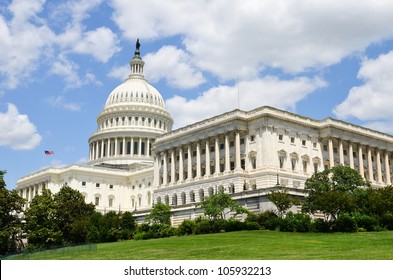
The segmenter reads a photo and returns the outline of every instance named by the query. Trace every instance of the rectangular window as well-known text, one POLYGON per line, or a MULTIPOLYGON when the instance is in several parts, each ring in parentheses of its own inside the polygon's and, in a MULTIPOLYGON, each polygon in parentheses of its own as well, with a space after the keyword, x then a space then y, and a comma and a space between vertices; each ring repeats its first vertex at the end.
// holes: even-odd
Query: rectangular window
POLYGON ((343 152, 345 157, 346 155, 347 157, 347 150, 345 150, 343 152))
POLYGON ((333 149, 334 154, 335 153, 337 153, 337 148, 335 146, 333 149))
POLYGON ((306 146, 306 140, 302 140, 302 146, 306 146))
POLYGON ((296 159, 291 159, 292 172, 293 171, 294 171, 296 167, 296 159))
POLYGON ((109 198, 109 202, 108 203, 109 207, 113 207, 113 198, 109 198))
POLYGON ((313 142, 313 148, 317 148, 317 142, 313 142))
POLYGON ((113 189, 113 185, 110 185, 109 188, 112 189, 113 189))
POLYGON ((291 143, 294 144, 295 142, 295 138, 293 137, 291 137, 291 143))
POLYGON ((224 149, 224 143, 221 143, 220 146, 220 150, 224 149))
POLYGON ((307 173, 307 161, 303 161, 303 172, 306 173, 307 173))
POLYGON ((234 141, 230 141, 230 147, 234 147, 234 141))
POLYGON ((100 187, 100 183, 96 183, 96 187, 99 188, 100 187))
POLYGON ((357 153, 355 152, 353 152, 353 157, 356 158, 357 158, 357 153))
POLYGON ((241 145, 245 143, 245 139, 244 138, 240 138, 240 143, 241 145))
POLYGON ((314 163, 314 173, 317 173, 318 171, 318 163, 314 163))
POLYGON ((250 141, 253 142, 255 141, 255 135, 251 135, 250 137, 250 141))
POLYGON ((282 169, 284 165, 284 157, 280 156, 279 159, 280 168, 282 169))
POLYGON ((283 135, 281 134, 279 134, 279 141, 283 141, 283 135))
POLYGON ((323 150, 326 151, 327 151, 327 145, 323 145, 323 150))
POLYGON ((95 206, 99 206, 99 197, 95 197, 95 206))
POLYGON ((86 182, 84 181, 80 183, 83 185, 81 186, 86 186, 86 182))

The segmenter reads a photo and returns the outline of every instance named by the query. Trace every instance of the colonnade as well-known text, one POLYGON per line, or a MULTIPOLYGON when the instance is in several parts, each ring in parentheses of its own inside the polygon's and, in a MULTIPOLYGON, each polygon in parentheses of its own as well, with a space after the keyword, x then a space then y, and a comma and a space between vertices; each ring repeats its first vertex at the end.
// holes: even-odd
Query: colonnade
POLYGON ((162 150, 157 150, 156 153, 154 168, 154 178, 159 178, 155 184, 165 186, 169 184, 173 184, 200 178, 233 172, 248 170, 251 168, 251 163, 250 158, 245 155, 249 144, 249 137, 240 131, 235 131, 229 133, 217 135, 206 139, 192 141, 192 142, 168 149, 162 150))
POLYGON ((35 184, 27 187, 21 188, 18 190, 19 194, 19 196, 26 199, 27 203, 31 202, 33 198, 37 195, 42 193, 42 192, 45 188, 45 183, 41 183, 39 184, 35 184))
POLYGON ((327 140, 327 157, 326 162, 330 168, 338 164, 347 165, 354 169, 357 169, 362 177, 370 181, 380 184, 391 184, 391 164, 390 151, 362 143, 358 143, 337 138, 328 138, 322 141, 326 143, 327 140))
POLYGON ((131 137, 118 137, 114 138, 108 138, 97 140, 89 144, 89 157, 90 161, 106 157, 136 156, 140 157, 143 156, 151 156, 151 147, 154 140, 153 138, 131 137))

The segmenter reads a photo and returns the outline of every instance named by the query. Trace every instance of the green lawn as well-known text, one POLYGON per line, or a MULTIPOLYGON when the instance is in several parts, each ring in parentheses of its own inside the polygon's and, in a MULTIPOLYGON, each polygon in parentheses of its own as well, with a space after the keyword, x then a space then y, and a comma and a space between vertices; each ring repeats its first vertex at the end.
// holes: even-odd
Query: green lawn
POLYGON ((80 260, 84 259, 93 260, 164 260, 179 259, 183 260, 248 259, 307 260, 305 259, 320 260, 334 259, 341 260, 346 259, 350 260, 361 259, 365 260, 382 259, 393 259, 393 231, 354 233, 334 233, 330 234, 308 233, 289 233, 269 231, 243 231, 236 232, 176 237, 149 240, 125 241, 97 244, 97 251, 65 252, 37 253, 30 255, 30 259, 80 260))

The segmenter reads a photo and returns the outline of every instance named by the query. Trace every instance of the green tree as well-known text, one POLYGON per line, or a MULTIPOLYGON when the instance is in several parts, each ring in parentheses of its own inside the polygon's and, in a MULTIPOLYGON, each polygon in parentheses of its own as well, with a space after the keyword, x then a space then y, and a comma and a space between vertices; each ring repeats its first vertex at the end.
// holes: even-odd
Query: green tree
POLYGON ((299 201, 290 195, 284 190, 285 191, 273 191, 269 194, 266 197, 276 206, 278 213, 279 216, 282 217, 288 209, 292 207, 292 205, 295 205, 299 203, 299 201))
POLYGON ((40 195, 36 195, 32 200, 29 207, 25 212, 26 230, 29 248, 34 249, 38 249, 49 248, 50 246, 62 244, 63 240, 63 235, 57 224, 56 217, 56 209, 54 200, 50 190, 45 189, 40 195))
POLYGON ((216 194, 213 194, 208 197, 202 202, 197 205, 198 206, 204 208, 204 215, 209 217, 210 220, 225 219, 227 214, 231 212, 235 212, 235 215, 242 213, 249 213, 245 208, 241 207, 237 201, 233 200, 231 196, 221 191, 216 194))
POLYGON ((310 213, 314 213, 320 211, 325 214, 325 218, 335 220, 344 212, 351 213, 359 209, 357 203, 358 199, 365 190, 370 187, 370 184, 361 177, 357 171, 349 167, 341 165, 313 174, 311 178, 307 179, 305 183, 305 189, 308 193, 303 203, 303 211, 310 213))
POLYGON ((169 225, 170 227, 171 223, 170 219, 171 211, 170 206, 167 205, 162 203, 158 203, 153 206, 153 207, 150 213, 145 217, 145 221, 150 224, 156 224, 169 225))
POLYGON ((95 206, 91 204, 87 204, 82 194, 78 191, 73 189, 68 185, 64 185, 59 192, 54 195, 54 201, 56 210, 55 213, 57 225, 62 232, 65 243, 80 243, 85 241, 88 233, 88 222, 91 216, 95 211, 95 206))
POLYGON ((22 242, 21 243, 22 226, 21 222, 20 215, 23 209, 23 205, 25 202, 25 200, 19 196, 15 190, 9 190, 6 188, 6 184, 4 180, 4 176, 6 173, 6 171, 0 171, 0 254, 4 254, 14 252, 17 248, 21 246, 22 242))

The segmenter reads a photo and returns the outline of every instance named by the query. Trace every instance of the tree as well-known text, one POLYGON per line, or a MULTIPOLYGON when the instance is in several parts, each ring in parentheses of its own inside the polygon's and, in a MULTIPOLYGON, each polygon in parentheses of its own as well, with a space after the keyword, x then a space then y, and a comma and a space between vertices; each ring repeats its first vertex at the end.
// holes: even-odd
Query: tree
POLYGON ((150 224, 162 224, 169 225, 170 227, 171 223, 170 219, 171 211, 170 206, 167 205, 162 203, 158 203, 153 206, 153 207, 150 213, 145 217, 145 221, 149 223, 150 224))
POLYGON ((351 213, 358 209, 357 202, 358 198, 364 191, 366 189, 370 187, 370 183, 364 180, 357 171, 349 167, 341 165, 313 174, 311 178, 307 179, 305 184, 305 188, 308 194, 305 199, 303 205, 303 211, 313 213, 320 211, 325 214, 326 219, 336 220, 342 212, 351 213))
POLYGON ((271 193, 267 195, 267 198, 276 206, 278 213, 279 216, 282 217, 286 211, 294 205, 298 203, 299 202, 295 199, 285 191, 272 191, 271 193))
POLYGON ((25 200, 19 196, 15 190, 10 190, 6 189, 6 184, 3 178, 7 171, 0 171, 0 254, 4 254, 16 251, 17 247, 21 245, 22 224, 21 223, 20 215, 23 210, 23 205, 25 202, 25 200))
POLYGON ((226 215, 231 212, 235 212, 235 215, 242 213, 246 213, 248 212, 245 208, 241 207, 237 201, 233 200, 231 196, 221 191, 216 194, 213 194, 208 197, 202 202, 198 204, 198 206, 204 208, 204 215, 209 217, 209 219, 214 220, 221 219, 225 219, 226 215))
POLYGON ((61 188, 59 192, 54 195, 55 211, 56 220, 58 228, 62 232, 65 243, 80 243, 85 241, 88 233, 88 222, 91 216, 95 211, 95 206, 92 204, 87 204, 82 194, 78 191, 73 189, 66 184, 61 188))
POLYGON ((60 245, 63 241, 63 235, 57 224, 56 217, 56 209, 54 200, 50 190, 44 189, 40 195, 36 195, 32 200, 29 207, 25 212, 26 226, 26 230, 29 247, 31 249, 41 249, 48 248, 54 245, 60 245))

